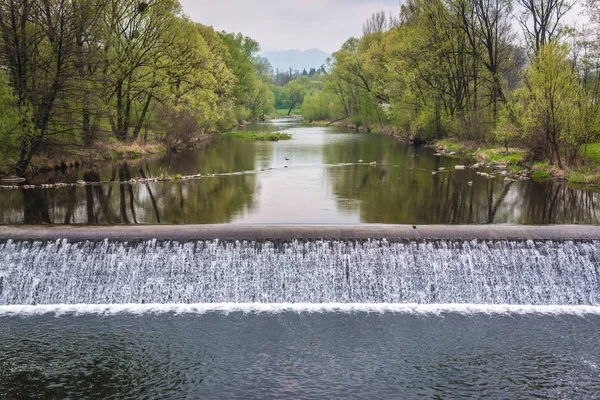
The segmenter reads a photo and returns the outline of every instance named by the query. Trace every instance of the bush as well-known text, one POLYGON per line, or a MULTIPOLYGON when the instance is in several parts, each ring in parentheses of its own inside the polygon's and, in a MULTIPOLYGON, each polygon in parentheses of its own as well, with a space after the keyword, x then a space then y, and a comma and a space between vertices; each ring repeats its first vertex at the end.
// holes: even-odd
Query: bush
POLYGON ((202 131, 200 127, 199 119, 189 110, 163 109, 160 115, 160 133, 159 137, 161 141, 168 149, 173 150, 190 147, 193 145, 197 137, 202 131))

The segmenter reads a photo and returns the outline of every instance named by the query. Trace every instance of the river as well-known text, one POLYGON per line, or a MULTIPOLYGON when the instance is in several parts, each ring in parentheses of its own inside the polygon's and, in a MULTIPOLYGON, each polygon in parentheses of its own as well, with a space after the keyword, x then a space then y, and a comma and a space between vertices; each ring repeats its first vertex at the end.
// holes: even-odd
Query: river
MULTIPOLYGON (((392 241, 373 238, 302 240, 180 240, 121 240, 37 240, 9 238, 0 241, 0 398, 221 399, 320 398, 597 398, 600 391, 600 242, 589 239, 550 240, 517 238, 499 239, 492 233, 478 240, 460 239, 461 232, 491 228, 467 226, 455 229, 457 238, 392 241)), ((456 170, 455 165, 469 165, 470 160, 436 156, 431 148, 414 148, 387 136, 352 132, 345 129, 311 127, 298 121, 281 120, 247 128, 288 132, 290 141, 260 142, 221 138, 202 150, 37 177, 29 184, 75 183, 64 188, 0 190, 0 224, 230 224, 227 229, 244 230, 239 224, 281 223, 298 232, 300 224, 513 224, 512 233, 523 228, 515 224, 597 224, 599 219, 598 194, 553 183, 506 181, 500 174, 488 179, 471 168, 456 170), (151 178, 177 174, 195 178, 175 181, 155 181, 151 178), (95 184, 77 184, 82 178, 95 184)), ((174 230, 172 226, 72 227, 52 227, 60 232, 121 230, 156 233, 174 230)), ((395 227, 421 233, 437 227, 395 227)), ((360 225, 360 229, 382 229, 381 225, 360 225)))
POLYGON ((338 224, 351 223, 418 224, 598 224, 600 220, 600 196, 594 191, 571 188, 563 184, 527 181, 507 182, 500 174, 491 179, 478 175, 475 169, 455 170, 455 165, 468 163, 466 159, 434 156, 434 149, 413 147, 388 136, 354 132, 347 129, 314 127, 297 120, 277 120, 246 127, 251 130, 265 130, 289 133, 293 137, 290 141, 260 142, 231 138, 217 140, 204 149, 143 160, 107 164, 94 168, 39 175, 31 183, 35 184, 65 182, 73 184, 83 180, 99 183, 85 186, 76 185, 60 188, 0 191, 0 224, 117 224, 314 223, 338 224), (129 183, 133 179, 180 175, 189 176, 199 174, 203 176, 182 181, 129 183))

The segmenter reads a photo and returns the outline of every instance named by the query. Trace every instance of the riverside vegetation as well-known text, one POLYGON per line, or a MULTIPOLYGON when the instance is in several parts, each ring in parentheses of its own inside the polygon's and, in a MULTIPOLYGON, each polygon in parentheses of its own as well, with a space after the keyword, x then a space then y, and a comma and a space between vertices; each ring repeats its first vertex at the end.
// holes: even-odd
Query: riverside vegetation
POLYGON ((270 75, 265 60, 258 57, 259 47, 257 42, 240 34, 220 32, 189 20, 176 0, 153 0, 134 2, 126 0, 90 0, 68 1, 42 0, 3 0, 0 4, 0 158, 0 170, 13 171, 21 175, 42 159, 57 160, 99 152, 106 158, 117 156, 134 142, 140 154, 148 154, 146 143, 151 142, 150 148, 175 149, 194 145, 204 133, 229 130, 239 121, 254 119, 271 112, 274 104, 274 96, 268 85, 270 75))
MULTIPOLYGON (((81 158, 127 158, 198 145, 215 132, 228 132, 247 121, 302 114, 311 123, 342 124, 358 129, 391 134, 416 143, 434 143, 442 153, 461 152, 485 162, 507 163, 513 171, 529 170, 536 178, 559 176, 579 183, 596 183, 600 160, 600 0, 586 0, 582 3, 586 25, 567 25, 567 17, 577 3, 571 0, 407 0, 397 16, 378 11, 364 23, 362 37, 349 39, 322 67, 301 71, 274 71, 267 60, 259 56, 259 43, 241 34, 219 32, 189 20, 176 0, 153 0, 140 2, 95 0, 69 1, 4 1, 0 4, 1 47, 0 52, 0 170, 21 175, 42 165, 81 158)), ((276 140, 285 138, 254 135, 254 139, 276 140)), ((231 132, 235 136, 253 136, 249 133, 231 132)))
POLYGON ((378 12, 364 23, 362 38, 350 38, 331 58, 323 88, 306 96, 302 109, 303 115, 311 121, 340 121, 354 128, 391 133, 418 143, 435 143, 439 148, 471 154, 481 161, 492 159, 537 172, 536 177, 559 176, 574 182, 596 183, 598 179, 600 128, 600 1, 590 0, 582 4, 586 25, 567 26, 567 15, 577 4, 571 0, 407 0, 398 16, 378 12))

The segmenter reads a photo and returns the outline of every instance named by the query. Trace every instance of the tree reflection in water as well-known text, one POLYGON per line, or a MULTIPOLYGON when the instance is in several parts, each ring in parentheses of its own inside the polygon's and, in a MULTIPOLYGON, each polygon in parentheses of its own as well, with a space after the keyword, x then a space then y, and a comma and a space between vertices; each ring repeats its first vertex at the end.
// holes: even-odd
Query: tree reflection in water
POLYGON ((485 179, 472 170, 454 172, 454 165, 469 161, 461 160, 450 160, 433 156, 431 149, 410 147, 398 142, 392 144, 385 138, 378 137, 372 140, 334 143, 324 150, 324 163, 349 162, 356 160, 378 160, 381 165, 377 167, 360 165, 331 169, 329 173, 340 207, 358 207, 360 211, 360 221, 366 223, 453 224, 518 223, 525 224, 579 223, 594 224, 599 223, 598 192, 571 188, 566 185, 554 183, 538 183, 531 181, 505 183, 501 178, 485 179), (446 168, 433 176, 431 171, 438 171, 442 167, 446 168))
POLYGON ((600 224, 598 193, 555 183, 515 182, 505 183, 502 178, 488 179, 478 176, 475 170, 455 171, 454 166, 467 160, 434 157, 432 149, 410 147, 389 137, 307 128, 293 131, 297 138, 288 143, 259 143, 234 139, 215 142, 206 149, 144 161, 116 163, 100 169, 59 172, 34 179, 33 184, 60 182, 75 183, 79 180, 97 184, 56 189, 0 190, 0 224, 129 224, 146 223, 191 224, 224 223, 249 220, 285 223, 314 219, 317 214, 320 222, 349 222, 407 224, 476 224, 499 223, 544 224, 573 223, 600 224), (186 175, 204 174, 202 179, 188 181, 129 183, 130 179, 157 177, 166 173, 186 175), (276 174, 258 171, 291 156, 298 165, 296 170, 281 168, 276 174), (332 206, 308 199, 330 199, 332 206), (289 203, 301 208, 288 211, 289 203), (377 160, 376 168, 367 164, 377 160), (325 180, 316 185, 314 179, 325 180))
MULTIPOLYGON (((253 171, 255 167, 254 147, 250 143, 225 141, 217 143, 204 151, 165 157, 157 161, 121 162, 103 170, 96 169, 46 176, 42 183, 60 182, 75 183, 81 179, 93 184, 84 186, 73 186, 57 189, 12 190, 0 192, 0 222, 34 224, 46 223, 83 224, 192 223, 215 223, 230 222, 235 215, 252 207, 256 183, 256 176, 251 174, 216 177, 206 177, 198 180, 144 183, 128 183, 133 178, 157 177, 166 169, 172 174, 188 175, 207 172, 218 173, 237 171, 253 171)), ((33 179, 32 184, 40 184, 33 179)))

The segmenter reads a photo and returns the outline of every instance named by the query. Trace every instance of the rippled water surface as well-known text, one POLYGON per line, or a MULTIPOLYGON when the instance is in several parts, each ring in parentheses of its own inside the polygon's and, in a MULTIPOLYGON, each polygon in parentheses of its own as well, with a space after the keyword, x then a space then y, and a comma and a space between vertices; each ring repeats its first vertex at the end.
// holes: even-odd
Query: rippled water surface
POLYGON ((98 181, 105 183, 83 187, 75 186, 58 189, 0 190, 0 223, 115 224, 158 223, 181 224, 234 223, 360 223, 431 224, 510 223, 533 224, 568 223, 600 223, 599 195, 595 192, 575 189, 560 184, 527 182, 505 182, 502 175, 490 180, 477 175, 475 170, 455 171, 455 165, 470 163, 466 160, 435 156, 432 149, 411 147, 390 137, 353 132, 345 129, 311 127, 296 121, 276 121, 247 128, 257 130, 276 130, 291 134, 292 141, 258 142, 236 139, 218 140, 205 149, 148 160, 100 166, 96 169, 42 175, 27 183, 98 181), (166 174, 184 176, 202 174, 202 178, 179 182, 123 183, 139 177, 158 177, 166 174))
POLYGON ((521 315, 505 316, 446 314, 428 317, 407 314, 327 313, 287 313, 270 314, 233 314, 112 316, 14 317, 0 319, 0 392, 7 398, 161 398, 176 399, 199 398, 237 398, 241 399, 288 398, 316 399, 327 398, 547 398, 565 399, 596 397, 600 391, 600 317, 521 315))

